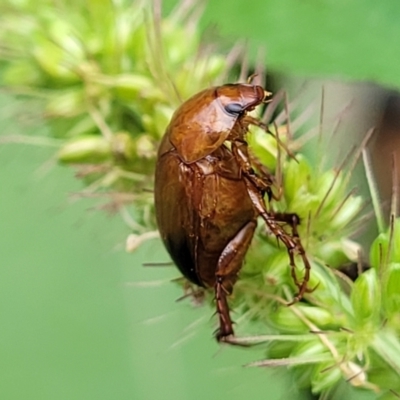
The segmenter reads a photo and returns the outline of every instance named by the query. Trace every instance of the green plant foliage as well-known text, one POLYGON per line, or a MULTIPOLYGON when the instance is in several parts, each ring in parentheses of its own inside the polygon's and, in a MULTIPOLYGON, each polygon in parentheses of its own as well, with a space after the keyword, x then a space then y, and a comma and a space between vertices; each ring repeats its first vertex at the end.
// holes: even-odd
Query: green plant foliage
MULTIPOLYGON (((182 7, 162 20, 153 14, 151 3, 143 0, 129 1, 63 1, 56 3, 44 0, 37 3, 29 1, 23 2, 9 0, 0 6, 0 62, 2 67, 1 84, 30 99, 42 104, 41 113, 50 127, 50 135, 61 140, 58 156, 59 162, 77 166, 79 175, 87 185, 86 195, 110 191, 124 193, 134 190, 141 213, 146 204, 150 207, 153 170, 158 143, 173 112, 183 99, 208 86, 226 69, 227 62, 222 55, 205 52, 200 48, 200 36, 195 19, 190 19, 182 7)), ((142 233, 146 228, 137 226, 136 233, 142 233)), ((125 204, 121 195, 116 203, 125 204)), ((149 220, 146 227, 155 223, 149 220)))

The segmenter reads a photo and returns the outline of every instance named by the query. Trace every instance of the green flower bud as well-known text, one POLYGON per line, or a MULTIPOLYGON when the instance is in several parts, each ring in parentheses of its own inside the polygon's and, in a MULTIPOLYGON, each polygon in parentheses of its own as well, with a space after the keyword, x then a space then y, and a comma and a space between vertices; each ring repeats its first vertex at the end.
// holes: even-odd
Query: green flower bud
POLYGON ((86 108, 83 89, 80 87, 75 87, 58 92, 57 96, 52 98, 47 102, 45 110, 45 114, 50 117, 62 117, 66 118, 74 116, 79 115, 85 112, 86 108))
POLYGON ((370 380, 381 387, 394 389, 398 388, 400 389, 399 373, 400 363, 400 345, 398 337, 398 333, 389 327, 383 327, 374 338, 373 343, 373 350, 370 354, 370 361, 374 367, 369 372, 370 380), (392 368, 387 368, 389 364, 392 368))
POLYGON ((400 263, 394 263, 389 266, 387 273, 387 276, 382 294, 382 300, 387 317, 390 321, 393 318, 398 319, 393 322, 400 322, 399 318, 400 302, 400 263))
POLYGON ((280 340, 278 341, 273 342, 268 346, 268 350, 267 354, 268 358, 275 359, 277 359, 286 358, 290 356, 296 346, 297 346, 298 342, 292 341, 284 341, 280 340))
POLYGON ((316 335, 308 341, 299 343, 295 348, 290 355, 290 357, 304 358, 305 363, 312 361, 315 363, 323 361, 327 361, 333 360, 331 353, 329 351, 316 335))
POLYGON ((392 244, 393 242, 392 251, 392 255, 391 262, 400 263, 400 218, 397 218, 394 222, 393 231, 393 235, 392 244))
POLYGON ((389 237, 387 233, 380 233, 376 239, 375 239, 370 248, 370 263, 373 268, 378 269, 382 266, 382 262, 385 262, 388 248, 389 244, 389 237))
POLYGON ((334 361, 330 361, 317 364, 314 369, 312 374, 311 381, 312 391, 315 393, 320 393, 324 390, 333 387, 342 377, 342 372, 339 367, 335 365, 334 361))
POLYGON ((316 177, 312 183, 312 191, 318 194, 319 198, 319 202, 324 201, 324 209, 329 209, 334 208, 337 204, 337 200, 343 198, 343 190, 342 179, 341 174, 337 175, 336 171, 332 170, 328 170, 316 177))
MULTIPOLYGON (((341 229, 348 225, 360 211, 361 207, 363 204, 363 199, 359 196, 353 197, 348 199, 343 205, 338 212, 336 212, 330 222, 329 228, 333 230, 341 229)), ((337 200, 341 199, 339 196, 337 200)))
POLYGON ((207 81, 213 81, 217 78, 226 70, 227 64, 226 59, 216 54, 210 54, 207 58, 201 59, 196 61, 193 69, 193 75, 197 81, 206 83, 207 85, 207 81))
POLYGON ((341 241, 324 241, 324 240, 316 246, 315 255, 330 267, 336 267, 348 262, 349 258, 345 255, 341 241))
POLYGON ((268 134, 264 130, 255 127, 251 128, 251 132, 247 136, 247 140, 251 148, 255 155, 262 163, 265 166, 273 172, 275 170, 277 162, 277 142, 275 138, 268 134))
MULTIPOLYGON (((330 316, 321 317, 315 318, 312 314, 309 319, 313 321, 322 328, 322 324, 326 328, 330 327, 332 328, 346 325, 347 323, 345 310, 349 310, 351 308, 349 299, 343 294, 340 286, 333 272, 329 268, 321 266, 315 263, 312 263, 311 276, 308 287, 316 289, 308 295, 307 295, 309 299, 317 304, 323 304, 324 308, 320 308, 317 310, 330 310, 330 316)), ((315 314, 318 315, 319 311, 315 314)))
POLYGON ((137 156, 147 158, 155 158, 157 150, 155 145, 150 136, 148 135, 142 135, 137 139, 136 144, 137 152, 137 156))
POLYGON ((275 312, 270 315, 269 323, 272 327, 277 329, 281 332, 286 333, 304 333, 309 331, 309 327, 305 323, 301 321, 298 317, 291 309, 291 307, 285 306, 283 305, 275 312))
POLYGON ((157 134, 156 138, 160 138, 165 132, 173 113, 173 109, 172 108, 162 104, 155 104, 154 107, 154 123, 155 133, 157 134))
POLYGON ((2 79, 3 83, 7 85, 30 86, 35 87, 40 83, 42 79, 42 75, 36 67, 32 65, 32 62, 26 59, 22 59, 14 62, 6 67, 2 75, 2 79))
POLYGON ((381 292, 377 274, 375 269, 370 269, 359 276, 353 287, 351 295, 351 301, 354 312, 354 321, 356 330, 375 330, 379 328, 380 322, 381 292))
MULTIPOLYGON (((285 167, 284 184, 284 192, 288 202, 289 203, 295 202, 301 192, 308 193, 303 186, 307 186, 307 182, 309 181, 311 173, 311 168, 309 164, 303 156, 297 156, 298 162, 295 160, 289 159, 285 167)), ((297 211, 297 208, 291 207, 294 209, 297 211)))
POLYGON ((324 329, 332 328, 340 326, 340 321, 338 321, 337 316, 332 315, 329 311, 320 307, 315 306, 311 306, 304 304, 300 303, 294 306, 311 322, 319 327, 319 328, 324 329))
POLYGON ((314 364, 305 364, 303 365, 296 366, 292 368, 291 369, 292 373, 296 383, 296 386, 302 389, 309 389, 311 385, 312 372, 314 368, 314 364))
POLYGON ((111 144, 112 150, 114 157, 117 161, 125 162, 134 159, 136 155, 136 147, 132 138, 130 134, 126 132, 119 132, 113 135, 111 144))
POLYGON ((344 373, 344 378, 350 382, 352 386, 359 387, 366 387, 370 386, 371 388, 374 386, 369 384, 367 380, 367 376, 363 367, 356 363, 351 361, 342 364, 342 370, 344 373))
POLYGON ((79 81, 79 77, 74 70, 73 65, 71 65, 71 57, 57 44, 52 42, 48 39, 43 37, 37 37, 36 46, 33 48, 32 53, 35 59, 44 72, 48 74, 50 77, 63 82, 74 83, 79 81))
POLYGON ((165 68, 174 67, 183 63, 192 56, 193 49, 198 48, 198 36, 196 32, 191 35, 187 35, 181 25, 175 24, 171 21, 167 19, 162 20, 163 46, 167 54, 165 58, 168 64, 165 68))
POLYGON ((148 77, 143 74, 136 74, 132 73, 130 74, 121 74, 115 77, 107 77, 99 78, 98 81, 108 86, 113 87, 118 98, 122 100, 131 102, 133 100, 140 97, 162 98, 162 93, 159 88, 155 87, 153 81, 148 77))
POLYGON ((358 243, 346 238, 342 239, 341 239, 340 243, 344 253, 350 261, 358 261, 360 256, 362 253, 362 246, 358 243))
POLYGON ((63 163, 73 164, 80 163, 98 163, 110 159, 112 155, 112 150, 109 142, 101 136, 93 136, 81 136, 71 140, 64 145, 59 151, 57 155, 58 160, 63 163))
MULTIPOLYGON (((67 22, 62 19, 56 17, 56 15, 48 15, 48 25, 46 28, 46 33, 49 37, 50 41, 57 44, 59 48, 65 51, 65 58, 68 57, 70 64, 72 60, 77 65, 79 61, 83 61, 85 57, 85 52, 81 44, 81 42, 75 35, 76 31, 76 27, 72 24, 67 22)), ((76 20, 72 22, 76 22, 77 18, 76 20)))
POLYGON ((289 274, 290 274, 290 270, 287 253, 283 251, 279 251, 269 258, 267 264, 268 268, 264 275, 265 284, 272 286, 279 287, 288 280, 289 274))

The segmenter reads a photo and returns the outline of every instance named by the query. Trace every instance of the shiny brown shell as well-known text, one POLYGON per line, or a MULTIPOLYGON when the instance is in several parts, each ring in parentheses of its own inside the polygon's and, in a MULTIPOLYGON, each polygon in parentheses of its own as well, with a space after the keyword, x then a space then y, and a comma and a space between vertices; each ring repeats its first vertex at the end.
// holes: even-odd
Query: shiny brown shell
POLYGON ((288 248, 291 266, 294 266, 293 251, 304 252, 293 237, 285 233, 266 209, 263 198, 265 193, 269 193, 271 181, 270 176, 258 176, 254 173, 245 138, 249 124, 263 126, 258 120, 248 116, 248 112, 263 102, 268 94, 261 86, 247 84, 229 84, 208 88, 195 95, 181 105, 174 114, 159 147, 155 177, 155 204, 158 227, 164 244, 172 259, 185 277, 196 285, 214 288, 220 327, 216 335, 218 340, 227 340, 233 333, 226 296, 231 293, 254 233, 259 215, 263 218, 269 228, 288 248))

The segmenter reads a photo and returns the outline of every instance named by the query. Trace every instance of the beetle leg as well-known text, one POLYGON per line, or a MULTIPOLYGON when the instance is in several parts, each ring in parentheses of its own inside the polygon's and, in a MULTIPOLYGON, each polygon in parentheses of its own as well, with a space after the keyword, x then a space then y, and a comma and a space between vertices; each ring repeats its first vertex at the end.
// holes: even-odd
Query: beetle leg
POLYGON ((270 187, 274 184, 274 177, 262 164, 256 157, 250 155, 248 151, 248 145, 245 141, 237 140, 232 143, 232 152, 236 159, 240 165, 242 172, 249 178, 259 191, 267 194, 269 202, 272 199, 279 200, 282 194, 282 188, 278 188, 278 195, 275 195, 270 187), (256 167, 261 173, 261 177, 256 174, 253 168, 253 163, 256 167))
POLYGON ((267 183, 268 181, 271 185, 275 182, 275 178, 274 176, 265 165, 263 165, 261 161, 253 154, 250 153, 248 154, 251 165, 254 165, 259 173, 264 178, 267 183))
POLYGON ((270 185, 256 175, 252 168, 248 154, 247 143, 237 140, 232 143, 232 151, 239 163, 247 179, 245 179, 249 195, 257 211, 264 220, 271 231, 287 248, 289 257, 291 271, 291 275, 295 283, 298 288, 298 292, 290 304, 298 301, 303 297, 304 293, 308 292, 307 284, 310 277, 310 264, 308 260, 297 231, 297 226, 299 222, 299 217, 295 214, 275 214, 268 212, 262 197, 263 193, 267 193, 270 201, 273 196, 270 185), (295 272, 296 266, 294 258, 295 254, 299 254, 302 259, 305 269, 304 276, 301 282, 298 279, 295 272), (292 236, 288 235, 282 227, 276 223, 278 215, 286 217, 282 221, 289 223, 292 229, 292 236))
POLYGON ((268 197, 269 203, 273 199, 279 201, 282 196, 283 191, 281 186, 277 187, 278 194, 275 194, 272 190, 271 186, 274 185, 276 188, 276 181, 275 177, 262 163, 257 157, 250 153, 248 154, 250 163, 256 167, 258 173, 261 175, 262 179, 268 186, 265 191, 268 197))
POLYGON ((238 162, 244 175, 249 179, 257 189, 263 193, 267 193, 270 200, 273 196, 270 188, 273 182, 270 176, 266 176, 260 177, 256 174, 252 166, 250 158, 248 152, 248 146, 246 142, 237 140, 232 143, 232 152, 234 156, 238 162))
POLYGON ((219 328, 216 333, 216 337, 217 341, 224 341, 225 338, 230 336, 234 334, 232 325, 232 321, 230 317, 229 310, 229 306, 227 302, 227 292, 223 285, 223 277, 217 277, 215 287, 215 296, 217 312, 219 319, 219 328))
POLYGON ((297 301, 296 297, 302 297, 304 293, 311 292, 316 288, 307 288, 307 282, 309 281, 310 273, 310 265, 306 256, 306 254, 298 233, 297 227, 300 223, 300 219, 297 214, 293 213, 275 213, 273 218, 277 221, 281 221, 287 223, 291 227, 292 233, 292 237, 296 243, 298 253, 302 258, 305 269, 303 280, 300 282, 296 275, 295 268, 291 268, 291 275, 295 284, 298 288, 299 292, 295 298, 290 304, 297 301))
POLYGON ((226 338, 234 334, 227 301, 227 296, 230 295, 243 261, 243 259, 247 251, 255 231, 256 225, 256 221, 251 221, 245 225, 227 245, 221 254, 218 261, 216 272, 215 291, 216 306, 219 319, 219 328, 216 334, 217 341, 229 341, 226 338))
POLYGON ((307 287, 310 277, 311 266, 305 252, 298 234, 297 227, 300 218, 295 214, 272 214, 267 211, 263 200, 258 190, 253 186, 251 180, 245 179, 247 186, 249 195, 258 213, 263 219, 270 230, 286 247, 288 252, 291 271, 291 275, 298 289, 298 292, 289 304, 290 305, 301 300, 304 294, 311 290, 307 287), (297 253, 301 257, 304 267, 304 275, 301 283, 298 279, 295 272, 296 266, 294 257, 297 253), (279 216, 283 220, 283 215, 286 218, 282 221, 289 223, 292 229, 292 235, 287 234, 285 230, 275 221, 279 221, 279 216))

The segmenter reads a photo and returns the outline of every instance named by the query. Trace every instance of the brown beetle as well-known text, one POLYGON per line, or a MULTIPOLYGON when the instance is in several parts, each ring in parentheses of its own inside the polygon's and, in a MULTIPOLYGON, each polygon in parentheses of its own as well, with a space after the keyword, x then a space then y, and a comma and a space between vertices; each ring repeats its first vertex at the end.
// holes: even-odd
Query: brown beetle
POLYGON ((307 290, 310 266, 297 233, 298 218, 296 214, 275 214, 267 210, 263 198, 266 193, 271 200, 271 178, 265 174, 255 174, 245 138, 249 125, 258 125, 267 131, 267 127, 247 113, 265 101, 270 94, 260 86, 249 84, 228 84, 209 88, 195 95, 181 105, 174 114, 159 147, 155 178, 155 202, 157 222, 162 239, 172 259, 185 277, 197 285, 205 287, 214 287, 219 326, 216 336, 218 341, 230 341, 233 331, 227 299, 232 290, 255 231, 258 216, 262 217, 269 229, 288 249, 292 274, 299 291, 294 301, 298 301, 307 290), (302 282, 296 279, 294 254, 300 254, 306 270, 302 282), (292 226, 292 233, 288 234, 278 222, 286 222, 292 226))

